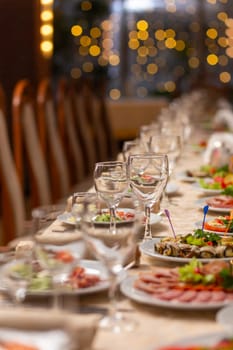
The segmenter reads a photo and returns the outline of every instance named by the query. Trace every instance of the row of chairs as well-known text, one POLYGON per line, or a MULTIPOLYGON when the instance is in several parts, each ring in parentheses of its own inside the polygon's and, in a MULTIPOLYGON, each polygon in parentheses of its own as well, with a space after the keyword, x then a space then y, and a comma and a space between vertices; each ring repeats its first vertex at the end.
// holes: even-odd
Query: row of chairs
POLYGON ((61 77, 54 88, 51 80, 45 78, 39 82, 35 92, 29 80, 21 80, 16 83, 11 99, 12 109, 10 120, 5 108, 5 98, 2 86, 0 89, 0 191, 2 199, 1 206, 2 244, 6 244, 11 240, 25 233, 25 220, 30 219, 31 210, 36 207, 59 202, 66 199, 72 192, 86 190, 92 185, 94 164, 98 161, 114 159, 117 153, 117 144, 113 136, 105 102, 104 87, 101 83, 96 87, 93 82, 89 81, 70 82, 61 77))

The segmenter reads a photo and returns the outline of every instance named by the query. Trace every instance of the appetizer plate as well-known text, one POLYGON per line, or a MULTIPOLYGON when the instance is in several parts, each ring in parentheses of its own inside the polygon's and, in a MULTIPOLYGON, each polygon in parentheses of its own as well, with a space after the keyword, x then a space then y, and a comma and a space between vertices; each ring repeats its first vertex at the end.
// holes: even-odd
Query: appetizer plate
POLYGON ((230 306, 227 306, 218 311, 216 315, 216 321, 222 325, 227 327, 226 328, 232 332, 233 328, 233 305, 228 305, 230 306))
POLYGON ((129 276, 122 282, 120 287, 121 291, 124 295, 130 299, 140 303, 149 305, 153 306, 164 307, 175 309, 195 310, 202 309, 217 309, 227 305, 233 301, 226 301, 216 302, 198 302, 180 302, 177 300, 162 300, 157 298, 151 294, 142 291, 134 287, 134 283, 138 276, 129 276))
POLYGON ((204 334, 199 336, 191 337, 182 339, 182 340, 171 343, 163 346, 151 348, 150 350, 161 350, 169 348, 171 350, 177 350, 180 346, 180 350, 184 349, 188 347, 209 347, 214 346, 219 342, 224 339, 229 339, 230 335, 226 332, 216 332, 214 333, 204 334))
MULTIPOLYGON (((208 210, 210 211, 222 213, 229 213, 232 209, 233 211, 233 207, 231 208, 215 207, 214 207, 209 205, 209 209, 208 210)), ((213 198, 213 199, 217 196, 213 196, 211 197, 206 197, 199 199, 196 203, 199 207, 199 208, 203 209, 207 204, 206 200, 209 200, 213 198)))
POLYGON ((196 177, 192 176, 187 176, 185 171, 182 172, 178 174, 177 173, 177 177, 180 181, 192 183, 196 182, 197 178, 196 180, 196 177))
MULTIPOLYGON (((75 225, 75 219, 71 212, 65 212, 57 217, 58 220, 62 223, 71 225, 75 225)), ((162 219, 162 217, 161 216, 154 213, 151 213, 151 225, 153 225, 159 223, 162 219)), ((122 211, 126 214, 129 213, 133 213, 133 210, 128 208, 120 208, 116 210, 118 211, 122 211)), ((109 222, 99 221, 100 222, 95 222, 95 224, 101 224, 99 225, 107 224, 108 226, 109 222)), ((129 218, 128 220, 122 220, 122 222, 120 221, 116 222, 119 223, 130 222, 129 218)))
POLYGON ((167 187, 166 185, 166 190, 165 190, 168 195, 170 195, 175 194, 178 190, 179 189, 178 185, 174 182, 168 182, 167 187))
POLYGON ((200 185, 198 182, 195 182, 193 185, 194 189, 195 187, 196 189, 204 194, 209 195, 216 195, 221 193, 222 191, 222 189, 212 189, 204 188, 201 186, 200 185))
MULTIPOLYGON (((211 229, 206 230, 208 229, 203 229, 204 232, 209 232, 218 234, 224 236, 224 235, 227 236, 233 236, 233 232, 227 232, 227 233, 219 231, 209 230, 211 229)), ((197 228, 201 228, 202 226, 202 222, 200 221, 198 222, 196 222, 195 225, 197 228)), ((209 221, 208 219, 207 222, 209 221)))
MULTIPOLYGON (((90 294, 102 291, 108 289, 109 285, 108 277, 106 269, 102 263, 98 261, 92 260, 80 260, 78 266, 84 267, 85 269, 85 273, 88 274, 95 275, 101 278, 101 281, 92 286, 84 288, 78 288, 75 290, 68 290, 64 291, 64 294, 81 295, 83 295, 90 294)), ((47 290, 31 290, 27 291, 27 295, 30 296, 48 296, 53 295, 53 290, 49 289, 47 290)), ((5 290, 5 286, 1 286, 1 290, 5 290)))
MULTIPOLYGON (((191 258, 187 258, 177 257, 162 255, 155 251, 154 247, 155 243, 157 243, 162 239, 160 238, 153 238, 152 240, 148 240, 141 243, 139 247, 141 252, 146 255, 154 258, 168 262, 185 263, 189 262, 193 259, 191 258)), ((209 262, 215 260, 212 258, 208 258, 210 259, 204 258, 196 258, 199 260, 203 262, 209 262)), ((228 261, 232 260, 232 258, 228 257, 230 258, 217 258, 217 260, 221 260, 228 261)))

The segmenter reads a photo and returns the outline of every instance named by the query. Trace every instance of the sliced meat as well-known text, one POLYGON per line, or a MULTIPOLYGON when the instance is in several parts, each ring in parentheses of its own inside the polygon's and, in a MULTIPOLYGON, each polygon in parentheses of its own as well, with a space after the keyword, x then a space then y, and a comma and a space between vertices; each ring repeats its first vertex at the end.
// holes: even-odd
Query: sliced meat
POLYGON ((211 297, 210 302, 220 302, 225 300, 226 298, 226 293, 223 291, 212 291, 211 293, 211 297))
POLYGON ((194 290, 186 290, 178 297, 178 301, 181 302, 190 302, 194 300, 195 300, 196 297, 198 292, 194 290))
POLYGON ((212 198, 206 200, 206 204, 207 204, 212 207, 221 208, 233 208, 233 197, 231 196, 223 195, 219 195, 221 196, 216 196, 212 198))
POLYGON ((201 290, 203 291, 198 291, 195 299, 195 302, 200 302, 200 303, 204 302, 208 302, 211 298, 211 294, 212 292, 204 290, 205 291, 201 290))
POLYGON ((156 292, 156 289, 158 289, 156 285, 154 284, 146 283, 142 281, 139 279, 137 280, 135 280, 134 284, 134 288, 141 290, 150 294, 152 294, 156 292))
POLYGON ((184 291, 176 289, 169 289, 168 291, 160 295, 159 296, 160 299, 165 300, 171 300, 179 298, 184 292, 184 291))

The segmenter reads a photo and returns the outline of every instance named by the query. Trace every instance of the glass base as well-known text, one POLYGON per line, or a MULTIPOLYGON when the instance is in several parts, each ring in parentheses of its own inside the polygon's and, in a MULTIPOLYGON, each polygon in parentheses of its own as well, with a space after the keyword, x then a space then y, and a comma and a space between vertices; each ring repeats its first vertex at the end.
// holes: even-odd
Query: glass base
POLYGON ((116 315, 108 316, 106 316, 100 320, 99 325, 100 328, 104 330, 109 331, 113 333, 117 333, 128 332, 134 331, 138 324, 137 321, 129 317, 127 317, 121 314, 122 313, 117 313, 116 315))

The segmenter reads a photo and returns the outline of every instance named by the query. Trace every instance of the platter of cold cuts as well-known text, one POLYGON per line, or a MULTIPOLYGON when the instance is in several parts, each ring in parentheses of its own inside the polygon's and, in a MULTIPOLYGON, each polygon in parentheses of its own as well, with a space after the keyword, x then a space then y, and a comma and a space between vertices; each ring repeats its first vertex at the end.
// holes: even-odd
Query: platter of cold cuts
POLYGON ((209 206, 208 210, 211 211, 222 213, 226 213, 231 211, 232 209, 233 211, 233 196, 226 195, 222 194, 223 195, 213 196, 202 198, 197 201, 199 206, 202 208, 207 205, 209 206))
POLYGON ((140 249, 143 254, 161 260, 183 263, 188 262, 194 257, 201 260, 203 262, 208 262, 214 259, 223 260, 231 260, 233 257, 233 236, 222 235, 210 232, 202 231, 200 228, 191 233, 186 234, 188 235, 167 236, 158 238, 154 238, 151 240, 145 241, 140 244, 140 249))
POLYGON ((121 285, 121 289, 122 293, 134 301, 155 306, 166 307, 180 309, 213 309, 225 306, 233 301, 233 279, 230 266, 227 262, 214 260, 209 263, 205 264, 194 258, 191 262, 180 267, 171 268, 155 267, 149 271, 139 273, 135 276, 131 276, 124 280, 121 285))

